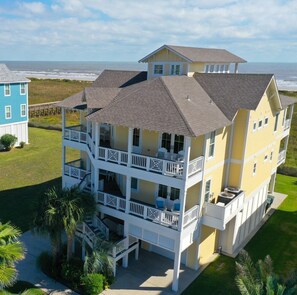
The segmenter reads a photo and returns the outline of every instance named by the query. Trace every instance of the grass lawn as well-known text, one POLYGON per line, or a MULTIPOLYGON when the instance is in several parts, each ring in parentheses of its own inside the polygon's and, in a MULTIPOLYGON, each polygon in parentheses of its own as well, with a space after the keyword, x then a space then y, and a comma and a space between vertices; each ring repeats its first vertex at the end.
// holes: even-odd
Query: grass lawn
POLYGON ((85 88, 85 87, 90 86, 92 82, 88 81, 81 81, 62 79, 42 79, 30 78, 31 82, 29 84, 29 104, 34 104, 58 101, 62 100, 74 94, 79 92, 85 88))
MULTIPOLYGON (((296 268, 297 262, 297 257, 296 253, 297 249, 297 178, 283 175, 277 175, 277 181, 275 191, 281 192, 289 195, 278 209, 248 244, 245 249, 249 252, 254 261, 262 259, 269 254, 273 260, 275 272, 285 278, 289 272, 296 268)), ((209 295, 214 294, 239 294, 234 282, 235 274, 235 260, 221 255, 217 260, 207 267, 203 273, 190 285, 188 289, 183 292, 183 295, 205 294, 209 295)))
POLYGON ((29 128, 29 140, 30 144, 26 146, 22 149, 16 148, 8 152, 0 152, 0 159, 1 174, 0 181, 0 220, 3 222, 9 221, 21 228, 22 231, 28 230, 30 226, 34 205, 37 200, 48 187, 52 185, 61 185, 61 132, 57 131, 52 131, 35 128, 29 128))
MULTIPOLYGON (((289 141, 288 149, 287 150, 285 166, 290 167, 295 167, 297 168, 297 122, 297 104, 295 104, 293 118, 292 118, 290 134, 289 141)), ((287 91, 280 91, 281 94, 294 97, 297 98, 297 92, 287 91)))

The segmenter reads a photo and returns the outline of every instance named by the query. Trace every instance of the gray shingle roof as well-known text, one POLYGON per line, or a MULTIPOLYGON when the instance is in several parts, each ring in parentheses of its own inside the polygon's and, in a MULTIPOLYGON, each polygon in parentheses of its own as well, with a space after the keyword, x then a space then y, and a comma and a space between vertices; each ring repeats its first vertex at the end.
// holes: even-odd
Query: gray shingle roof
POLYGON ((118 88, 122 88, 131 85, 144 81, 147 79, 147 72, 145 71, 134 71, 112 70, 104 70, 92 84, 92 87, 118 88))
POLYGON ((122 90, 110 105, 86 117, 93 121, 102 122, 136 128, 140 128, 145 129, 178 134, 188 136, 198 136, 230 124, 230 123, 216 105, 210 102, 209 97, 196 81, 192 78, 184 76, 183 77, 172 76, 168 77, 161 77, 140 83, 122 90))
POLYGON ((65 99, 57 104, 57 106, 74 109, 83 109, 87 107, 87 106, 84 95, 84 91, 82 91, 80 92, 75 94, 65 99))
POLYGON ((245 60, 235 55, 224 49, 204 48, 189 47, 181 46, 167 45, 163 45, 163 46, 141 59, 139 62, 146 62, 149 57, 150 57, 159 51, 165 48, 177 54, 190 62, 198 62, 221 63, 245 63, 245 60))
POLYGON ((90 108, 98 108, 98 109, 106 107, 117 95, 121 90, 121 88, 110 88, 92 87, 88 87, 84 89, 85 93, 85 98, 89 109, 90 108))
POLYGON ((297 98, 290 97, 285 95, 280 94, 280 98, 283 109, 284 108, 295 103, 297 103, 297 98))
POLYGON ((203 74, 195 73, 194 77, 225 115, 230 120, 232 120, 239 109, 244 109, 255 110, 257 107, 265 91, 273 76, 272 74, 203 74))
POLYGON ((8 69, 8 67, 4 64, 0 64, 0 83, 9 83, 26 82, 30 82, 30 80, 26 78, 16 74, 8 69))

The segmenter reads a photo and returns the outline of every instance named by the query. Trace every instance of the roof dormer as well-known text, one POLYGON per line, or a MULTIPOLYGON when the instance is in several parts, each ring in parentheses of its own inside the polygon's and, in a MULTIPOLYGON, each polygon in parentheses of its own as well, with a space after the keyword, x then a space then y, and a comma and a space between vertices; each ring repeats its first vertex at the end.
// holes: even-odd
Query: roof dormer
POLYGON ((163 45, 163 46, 154 51, 140 60, 138 61, 141 62, 148 63, 148 79, 158 76, 177 75, 183 75, 192 76, 196 72, 205 73, 203 72, 214 73, 229 73, 230 65, 235 64, 234 68, 236 73, 237 71, 238 63, 243 63, 247 61, 223 49, 203 48, 187 47, 181 46, 163 45))

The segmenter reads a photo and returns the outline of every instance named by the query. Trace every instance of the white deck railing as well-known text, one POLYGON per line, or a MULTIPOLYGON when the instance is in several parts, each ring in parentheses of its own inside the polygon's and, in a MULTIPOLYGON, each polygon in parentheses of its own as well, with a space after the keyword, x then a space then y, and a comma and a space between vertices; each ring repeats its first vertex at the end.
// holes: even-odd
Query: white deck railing
POLYGON ((291 124, 291 120, 290 119, 286 119, 284 123, 284 127, 283 125, 284 129, 284 130, 289 129, 291 124))
POLYGON ((188 176, 190 176, 196 174, 197 172, 201 172, 203 168, 203 165, 204 157, 201 156, 201 157, 196 158, 189 162, 188 172, 188 176))
POLYGON ((286 150, 282 150, 279 152, 278 159, 278 164, 285 160, 286 156, 286 150))
MULTIPOLYGON (((132 153, 131 158, 131 167, 147 171, 149 172, 153 172, 173 177, 181 178, 183 174, 184 163, 183 161, 173 160, 164 159, 137 154, 132 153)), ((91 136, 82 130, 84 130, 82 126, 78 125, 79 126, 66 127, 64 131, 64 139, 87 144, 94 158, 96 154, 96 147, 94 142, 91 136)), ((98 159, 103 161, 115 163, 127 166, 128 162, 128 152, 110 148, 100 146, 98 149, 98 159)), ((188 175, 191 176, 202 171, 203 167, 204 156, 199 157, 189 162, 188 171, 188 175)))
POLYGON ((245 195, 244 192, 242 192, 227 204, 225 206, 211 203, 205 203, 205 216, 210 217, 216 220, 221 224, 221 227, 224 227, 226 223, 232 219, 237 213, 239 211, 242 209, 244 203, 244 199, 245 195))
POLYGON ((99 219, 96 215, 93 219, 93 223, 94 227, 95 227, 99 229, 102 234, 103 232, 104 237, 108 240, 109 240, 109 229, 101 219, 99 219))
POLYGON ((65 175, 78 179, 83 179, 87 172, 85 169, 80 168, 81 164, 81 160, 76 160, 64 164, 64 175, 65 175))
POLYGON ((77 126, 65 127, 64 132, 64 139, 68 140, 82 143, 86 143, 87 141, 87 133, 83 130, 85 130, 84 126, 80 125, 75 125, 77 126))
MULTIPOLYGON (((148 205, 133 201, 129 201, 128 213, 139 217, 143 219, 176 229, 178 228, 179 212, 170 211, 166 210, 161 210, 148 205)), ((99 191, 96 195, 96 199, 97 203, 113 208, 117 210, 125 212, 126 206, 126 199, 122 197, 115 196, 110 194, 99 191)), ((199 210, 199 206, 197 205, 185 212, 184 219, 184 227, 190 223, 194 220, 198 218, 199 210)))
POLYGON ((79 224, 76 229, 76 234, 81 237, 85 239, 85 240, 92 249, 95 245, 96 241, 96 235, 90 227, 84 222, 80 224, 79 224))

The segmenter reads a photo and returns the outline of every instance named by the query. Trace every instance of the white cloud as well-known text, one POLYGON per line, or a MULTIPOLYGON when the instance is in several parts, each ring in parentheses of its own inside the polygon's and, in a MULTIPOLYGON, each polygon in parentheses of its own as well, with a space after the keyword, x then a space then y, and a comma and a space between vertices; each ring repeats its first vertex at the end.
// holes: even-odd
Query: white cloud
POLYGON ((46 11, 45 6, 42 2, 22 2, 20 3, 19 4, 21 9, 23 9, 30 13, 35 14, 42 14, 46 11))
POLYGON ((119 0, 53 0, 49 5, 38 2, 22 2, 13 13, 15 18, 0 16, 1 27, 0 38, 9 39, 9 44, 19 44, 20 39, 27 47, 34 46, 44 53, 46 59, 47 47, 56 48, 55 52, 57 56, 68 48, 76 48, 83 59, 85 53, 94 52, 93 58, 100 59, 121 59, 136 60, 164 43, 205 47, 216 47, 225 48, 246 58, 258 56, 267 60, 271 56, 275 56, 273 45, 278 55, 282 48, 291 52, 296 51, 297 27, 297 0, 287 0, 285 5, 278 0, 245 0, 202 0, 198 2, 193 0, 177 0, 167 1, 152 0, 148 1, 130 0, 125 1, 119 0), (22 15, 25 9, 27 16, 22 15))

